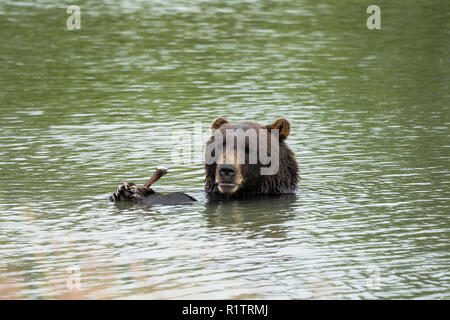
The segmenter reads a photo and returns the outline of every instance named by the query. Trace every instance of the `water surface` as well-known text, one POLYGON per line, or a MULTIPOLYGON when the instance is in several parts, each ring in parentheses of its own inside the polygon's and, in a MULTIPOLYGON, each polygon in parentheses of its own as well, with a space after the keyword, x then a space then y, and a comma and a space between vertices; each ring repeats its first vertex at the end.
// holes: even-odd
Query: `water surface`
POLYGON ((349 0, 326 4, 315 1, 140 1, 136 0, 78 1, 81 11, 81 30, 66 31, 67 6, 73 3, 46 0, 22 1, 3 0, 0 9, 0 298, 46 299, 63 297, 162 299, 194 298, 347 299, 449 298, 449 186, 450 26, 449 5, 444 1, 409 1, 405 4, 378 0, 382 13, 382 30, 367 30, 367 3, 349 0), (194 133, 194 124, 202 124, 205 131, 216 116, 223 116, 231 121, 254 120, 266 124, 283 115, 293 124, 288 141, 300 164, 302 181, 295 197, 254 201, 208 204, 203 193, 204 174, 202 160, 172 162, 172 135, 177 129, 194 133), (124 180, 143 184, 158 164, 168 166, 171 172, 154 186, 160 192, 185 191, 200 200, 191 206, 171 207, 113 206, 106 198, 124 180), (81 288, 76 290, 78 271, 81 288))

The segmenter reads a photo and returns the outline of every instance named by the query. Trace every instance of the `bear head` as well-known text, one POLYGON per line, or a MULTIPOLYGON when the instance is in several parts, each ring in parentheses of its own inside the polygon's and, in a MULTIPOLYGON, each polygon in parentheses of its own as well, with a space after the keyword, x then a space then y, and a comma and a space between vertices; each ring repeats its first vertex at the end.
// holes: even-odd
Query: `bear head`
POLYGON ((261 124, 251 121, 246 121, 233 124, 220 116, 212 122, 211 129, 211 136, 206 145, 205 160, 206 177, 205 182, 205 190, 208 195, 214 195, 228 197, 253 196, 260 195, 277 195, 295 193, 299 181, 298 166, 294 154, 285 142, 290 132, 290 122, 284 118, 280 118, 268 125, 261 124))

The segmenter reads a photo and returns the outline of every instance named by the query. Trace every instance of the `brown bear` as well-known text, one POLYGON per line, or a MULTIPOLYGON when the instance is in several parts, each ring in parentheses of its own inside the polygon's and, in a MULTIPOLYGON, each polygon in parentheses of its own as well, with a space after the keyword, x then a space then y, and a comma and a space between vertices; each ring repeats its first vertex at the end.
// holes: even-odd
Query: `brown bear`
POLYGON ((285 142, 290 132, 290 122, 284 118, 280 118, 268 125, 261 124, 251 121, 246 121, 233 124, 220 116, 212 122, 211 129, 211 136, 207 143, 205 158, 206 177, 205 182, 205 192, 209 197, 228 198, 234 198, 289 194, 295 193, 299 180, 299 169, 294 154, 285 142))

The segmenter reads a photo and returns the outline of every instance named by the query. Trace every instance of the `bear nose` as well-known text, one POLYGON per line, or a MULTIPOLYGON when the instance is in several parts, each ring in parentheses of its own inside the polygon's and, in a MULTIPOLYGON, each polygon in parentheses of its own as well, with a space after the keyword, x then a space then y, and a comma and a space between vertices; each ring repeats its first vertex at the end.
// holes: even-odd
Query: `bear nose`
POLYGON ((230 164, 222 164, 219 169, 219 174, 224 178, 230 178, 234 177, 237 172, 237 168, 234 165, 230 164))

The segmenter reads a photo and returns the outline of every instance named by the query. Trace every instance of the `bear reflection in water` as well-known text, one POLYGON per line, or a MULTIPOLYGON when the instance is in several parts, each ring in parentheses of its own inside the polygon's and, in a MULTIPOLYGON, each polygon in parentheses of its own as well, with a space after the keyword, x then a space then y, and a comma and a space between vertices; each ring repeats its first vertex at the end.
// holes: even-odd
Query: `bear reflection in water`
POLYGON ((288 194, 279 196, 259 196, 245 199, 220 201, 208 201, 203 212, 207 222, 207 227, 214 229, 219 227, 220 232, 229 231, 231 232, 242 231, 248 232, 248 237, 262 236, 269 238, 285 238, 287 230, 286 222, 294 218, 297 199, 296 194, 288 194))

